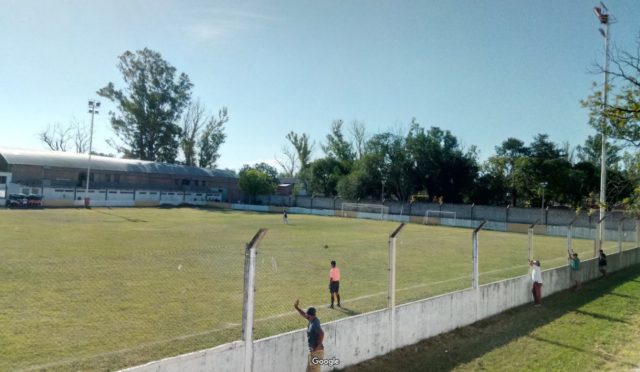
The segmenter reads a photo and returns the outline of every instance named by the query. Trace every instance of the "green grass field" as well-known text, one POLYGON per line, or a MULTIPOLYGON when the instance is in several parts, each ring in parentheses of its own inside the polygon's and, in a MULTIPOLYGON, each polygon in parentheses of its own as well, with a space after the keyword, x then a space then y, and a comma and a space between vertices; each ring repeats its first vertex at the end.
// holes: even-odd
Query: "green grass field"
MULTIPOLYGON (((261 227, 269 230, 258 249, 255 337, 262 337, 304 327, 304 323, 293 313, 292 302, 299 297, 303 306, 318 306, 322 322, 386 307, 388 235, 399 223, 314 216, 290 215, 289 225, 283 225, 279 215, 192 209, 123 208, 119 209, 91 209, 0 210, 1 249, 0 256, 0 370, 111 370, 210 347, 241 338, 243 270, 245 245, 261 227), (344 309, 329 310, 328 278, 329 262, 336 259, 342 271, 341 290, 344 309)), ((397 302, 402 303, 471 286, 471 230, 409 224, 399 236, 397 248, 397 302)), ((527 235, 482 231, 480 235, 480 280, 484 283, 527 273, 527 235)), ((535 236, 534 256, 541 260, 543 269, 567 264, 565 238, 535 236)), ((574 240, 574 249, 585 259, 593 254, 593 241, 574 240)), ((606 251, 611 253, 617 249, 614 242, 607 242, 606 251)))
POLYGON ((344 369, 345 372, 403 371, 433 371, 640 371, 640 314, 637 310, 640 303, 640 266, 636 265, 613 274, 607 278, 590 281, 578 292, 564 291, 543 299, 543 306, 539 308, 525 305, 473 324, 394 351, 384 356, 344 369))

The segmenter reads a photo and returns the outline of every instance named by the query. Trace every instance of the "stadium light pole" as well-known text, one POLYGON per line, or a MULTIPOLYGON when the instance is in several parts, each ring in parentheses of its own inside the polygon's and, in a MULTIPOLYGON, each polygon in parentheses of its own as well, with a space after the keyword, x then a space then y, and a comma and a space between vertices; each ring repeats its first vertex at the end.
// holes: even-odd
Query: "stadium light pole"
POLYGON ((88 103, 89 111, 88 111, 91 115, 90 133, 90 137, 89 150, 87 172, 86 179, 86 183, 85 198, 88 197, 89 186, 90 178, 91 165, 92 145, 93 133, 94 119, 94 115, 99 113, 98 109, 100 106, 100 102, 96 100, 89 100, 88 103))
POLYGON ((600 182, 599 219, 603 222, 598 227, 598 240, 601 241, 603 237, 605 228, 604 223, 604 219, 606 211, 606 182, 607 178, 606 163, 607 154, 606 141, 606 118, 604 114, 607 105, 608 87, 609 39, 609 17, 608 10, 604 3, 600 2, 601 7, 594 7, 594 12, 600 23, 604 28, 599 29, 600 33, 604 39, 605 56, 604 65, 604 75, 603 102, 601 122, 601 177, 600 182))

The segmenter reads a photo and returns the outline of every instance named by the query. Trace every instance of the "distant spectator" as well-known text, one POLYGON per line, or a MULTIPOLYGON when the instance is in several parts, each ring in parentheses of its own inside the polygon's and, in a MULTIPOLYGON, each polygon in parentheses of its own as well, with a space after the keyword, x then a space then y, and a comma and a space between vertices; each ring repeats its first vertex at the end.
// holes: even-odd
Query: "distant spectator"
POLYGON ((602 275, 602 277, 606 277, 607 273, 607 259, 606 255, 602 249, 600 249, 599 254, 598 260, 598 264, 599 270, 602 275))
POLYGON ((571 278, 574 283, 573 287, 576 291, 581 289, 581 263, 577 253, 573 252, 574 253, 569 253, 570 266, 571 272, 571 278))
POLYGON ((540 261, 538 260, 529 260, 529 265, 532 269, 531 276, 533 283, 531 291, 533 295, 535 306, 541 306, 541 290, 543 283, 541 274, 540 261))

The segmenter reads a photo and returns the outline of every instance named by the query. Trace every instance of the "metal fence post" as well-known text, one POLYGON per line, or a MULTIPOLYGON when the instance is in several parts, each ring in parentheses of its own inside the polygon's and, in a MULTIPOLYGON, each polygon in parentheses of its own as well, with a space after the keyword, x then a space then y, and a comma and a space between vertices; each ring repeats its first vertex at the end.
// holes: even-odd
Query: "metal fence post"
POLYGON ((602 249, 603 240, 605 236, 605 230, 604 220, 609 216, 607 215, 606 215, 597 221, 596 236, 594 242, 594 256, 592 257, 598 257, 599 253, 599 250, 602 249))
POLYGON ((255 294, 256 268, 256 250, 260 242, 266 233, 268 229, 260 229, 254 236, 249 244, 247 244, 245 251, 244 280, 243 312, 242 327, 242 338, 245 347, 244 362, 244 371, 249 372, 253 371, 253 330, 254 316, 255 294))
POLYGON ((406 223, 402 223, 389 235, 388 248, 388 306, 390 313, 390 351, 395 348, 395 333, 396 328, 395 313, 395 299, 396 277, 396 238, 404 227, 406 223))
POLYGON ((478 233, 483 227, 487 221, 483 220, 477 228, 473 230, 472 237, 472 254, 473 264, 472 283, 472 287, 475 291, 475 320, 478 320, 479 316, 479 303, 480 299, 479 288, 479 254, 478 237, 478 233))
POLYGON ((621 256, 622 251, 623 235, 623 222, 625 218, 623 216, 618 222, 618 252, 621 256))
POLYGON ((479 286, 479 269, 478 271, 479 266, 478 261, 479 263, 478 238, 478 233, 483 227, 487 221, 483 220, 477 228, 473 231, 472 236, 472 250, 473 248, 472 255, 473 263, 472 284, 472 288, 477 289, 479 286))
POLYGON ((528 231, 528 259, 531 260, 533 259, 533 241, 534 227, 540 222, 540 218, 533 223, 533 224, 529 226, 528 231))
POLYGON ((568 228, 567 233, 567 252, 570 253, 573 251, 572 246, 572 241, 573 225, 577 219, 579 217, 577 216, 573 218, 573 219, 569 224, 567 228, 568 228))

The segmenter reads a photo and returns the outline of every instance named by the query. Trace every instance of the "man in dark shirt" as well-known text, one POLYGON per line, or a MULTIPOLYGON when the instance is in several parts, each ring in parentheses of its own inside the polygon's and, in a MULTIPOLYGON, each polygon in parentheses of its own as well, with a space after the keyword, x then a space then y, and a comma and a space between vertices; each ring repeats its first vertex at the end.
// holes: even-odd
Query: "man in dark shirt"
POLYGON ((306 313, 299 308, 299 300, 295 300, 294 307, 302 317, 308 320, 307 334, 309 351, 307 367, 306 371, 320 371, 320 360, 324 358, 324 349, 323 345, 324 333, 321 327, 319 319, 316 316, 316 309, 313 307, 309 307, 306 312, 306 313))
POLYGON ((598 264, 599 270, 602 275, 602 277, 606 277, 607 273, 607 259, 606 255, 602 249, 599 250, 598 264))

